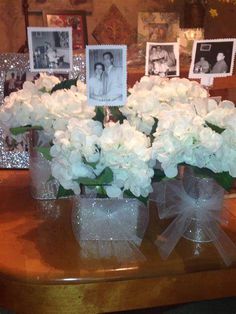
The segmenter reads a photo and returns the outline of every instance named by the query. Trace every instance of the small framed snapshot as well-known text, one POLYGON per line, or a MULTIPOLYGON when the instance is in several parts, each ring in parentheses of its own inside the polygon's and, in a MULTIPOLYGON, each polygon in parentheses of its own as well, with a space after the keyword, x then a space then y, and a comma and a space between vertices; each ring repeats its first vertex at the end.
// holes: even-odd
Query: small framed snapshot
POLYGON ((236 43, 236 39, 214 39, 212 40, 198 40, 194 41, 192 53, 192 60, 189 73, 189 78, 219 77, 223 77, 232 75, 233 71, 236 43))
POLYGON ((44 25, 50 27, 72 27, 72 39, 73 51, 77 51, 85 48, 87 44, 87 31, 86 16, 86 12, 84 11, 44 11, 43 14, 44 21, 44 25))
POLYGON ((180 29, 179 25, 180 23, 179 19, 179 15, 175 12, 138 12, 138 43, 155 42, 173 42, 177 40, 180 29))
POLYGON ((30 68, 31 72, 38 72, 42 71, 53 72, 68 72, 72 70, 73 62, 72 39, 72 28, 70 27, 61 28, 57 27, 28 27, 28 42, 29 46, 30 68))
POLYGON ((146 47, 146 56, 145 75, 154 75, 164 77, 170 77, 179 76, 179 42, 165 43, 161 43, 147 42, 146 47))
POLYGON ((123 45, 92 45, 86 47, 86 71, 87 93, 89 104, 95 106, 122 106, 125 104, 127 96, 127 46, 123 45))

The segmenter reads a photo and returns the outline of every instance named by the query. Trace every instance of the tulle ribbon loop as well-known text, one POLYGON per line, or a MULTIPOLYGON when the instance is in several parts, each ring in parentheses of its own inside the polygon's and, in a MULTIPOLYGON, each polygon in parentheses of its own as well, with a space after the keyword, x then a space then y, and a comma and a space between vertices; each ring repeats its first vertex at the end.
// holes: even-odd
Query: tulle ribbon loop
POLYGON ((158 212, 160 219, 175 218, 159 237, 155 242, 163 259, 167 259, 171 253, 194 219, 200 224, 203 231, 212 241, 222 258, 225 264, 229 265, 236 260, 236 246, 222 229, 220 224, 225 219, 221 217, 221 210, 223 206, 223 189, 215 187, 211 191, 209 187, 200 187, 197 195, 192 195, 187 193, 182 181, 174 179, 172 180, 164 181, 154 184, 152 193, 150 199, 155 202, 158 208, 158 212))

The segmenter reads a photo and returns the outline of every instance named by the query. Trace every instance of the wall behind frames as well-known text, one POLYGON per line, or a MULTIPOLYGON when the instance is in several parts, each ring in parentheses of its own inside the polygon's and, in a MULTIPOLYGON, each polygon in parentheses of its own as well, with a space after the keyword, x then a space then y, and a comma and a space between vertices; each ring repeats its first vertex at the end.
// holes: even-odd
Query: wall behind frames
MULTIPOLYGON (((131 25, 132 27, 137 28, 137 17, 139 11, 178 11, 182 13, 181 8, 184 0, 177 0, 173 6, 168 0, 94 0, 90 0, 79 5, 72 5, 70 0, 48 0, 43 4, 38 3, 34 0, 29 0, 30 9, 34 10, 49 9, 53 10, 57 9, 64 10, 87 10, 92 12, 87 16, 88 36, 89 44, 97 44, 91 33, 113 3, 117 5, 121 12, 131 25)), ((21 5, 21 0, 0 0, 0 7, 1 16, 0 21, 0 53, 9 52, 16 52, 25 43, 24 20, 21 5)), ((209 14, 206 14, 205 27, 205 36, 208 38, 236 37, 235 18, 236 20, 236 6, 230 5, 224 5, 214 0, 209 0, 209 6, 218 10, 219 16, 215 18, 211 18, 209 14)), ((30 15, 30 26, 43 26, 43 21, 42 16, 39 14, 30 15)))

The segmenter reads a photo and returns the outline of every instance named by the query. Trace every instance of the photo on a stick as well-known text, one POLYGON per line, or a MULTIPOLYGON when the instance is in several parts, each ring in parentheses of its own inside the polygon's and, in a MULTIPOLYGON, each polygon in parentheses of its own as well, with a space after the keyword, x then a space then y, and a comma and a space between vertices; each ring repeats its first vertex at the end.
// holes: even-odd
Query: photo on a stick
POLYGON ((95 106, 121 106, 125 104, 127 96, 127 47, 123 45, 99 45, 93 46, 86 46, 86 71, 87 93, 89 104, 95 106))
POLYGON ((53 28, 47 27, 28 27, 28 42, 29 46, 30 68, 31 72, 38 72, 42 71, 47 72, 68 72, 72 70, 73 57, 72 44, 72 31, 71 27, 62 28, 62 27, 53 28))
POLYGON ((146 58, 145 75, 153 75, 163 77, 170 77, 179 76, 179 45, 177 42, 169 43, 158 43, 148 42, 146 46, 146 58))
POLYGON ((234 61, 235 51, 235 39, 214 39, 212 40, 198 40, 194 41, 192 53, 192 60, 189 73, 189 78, 220 77, 231 76, 233 72, 234 61))

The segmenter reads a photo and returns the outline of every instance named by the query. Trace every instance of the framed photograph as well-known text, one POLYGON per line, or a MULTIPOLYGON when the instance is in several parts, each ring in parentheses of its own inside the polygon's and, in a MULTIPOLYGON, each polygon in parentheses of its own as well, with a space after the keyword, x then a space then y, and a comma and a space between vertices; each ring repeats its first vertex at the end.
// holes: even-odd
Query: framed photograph
POLYGON ((189 73, 189 78, 201 78, 209 76, 214 77, 223 77, 232 75, 233 71, 235 52, 235 47, 236 39, 214 39, 212 40, 198 40, 194 41, 192 53, 192 60, 189 73))
POLYGON ((44 11, 43 14, 44 21, 44 25, 50 27, 72 27, 72 43, 73 51, 80 50, 85 48, 87 44, 87 32, 86 15, 85 11, 44 11))
POLYGON ((179 15, 175 12, 139 12, 138 17, 138 43, 155 42, 175 42, 177 39, 180 30, 179 25, 179 15))
POLYGON ((145 75, 154 75, 164 77, 168 77, 179 76, 179 42, 165 43, 158 43, 148 42, 146 46, 146 58, 145 75))
POLYGON ((121 45, 94 45, 86 47, 86 71, 87 93, 89 104, 95 106, 121 106, 125 104, 127 96, 127 46, 121 45))
POLYGON ((38 72, 42 71, 55 72, 67 72, 72 70, 73 61, 72 40, 72 28, 70 27, 61 28, 57 27, 56 28, 46 27, 28 27, 28 43, 29 47, 30 67, 31 72, 38 72))
POLYGON ((210 44, 201 44, 200 47, 200 51, 210 51, 212 47, 212 45, 210 44))
MULTIPOLYGON (((4 95, 10 95, 10 93, 21 88, 25 80, 33 81, 39 77, 39 73, 29 71, 29 58, 28 54, 21 54, 13 53, 7 54, 0 54, 0 106, 3 105, 4 95), (11 82, 12 86, 9 87, 9 80, 13 78, 11 82)), ((28 142, 27 137, 23 137, 20 142, 15 141, 12 137, 4 133, 2 128, 0 126, 0 168, 13 168, 24 169, 29 167, 28 142)), ((77 55, 73 57, 73 67, 72 72, 66 73, 61 73, 57 72, 52 74, 59 77, 62 80, 69 78, 77 78, 84 82, 86 77, 85 72, 85 59, 84 55, 77 55)))

